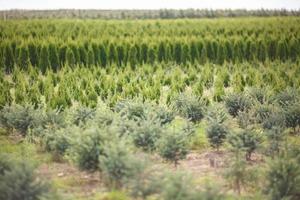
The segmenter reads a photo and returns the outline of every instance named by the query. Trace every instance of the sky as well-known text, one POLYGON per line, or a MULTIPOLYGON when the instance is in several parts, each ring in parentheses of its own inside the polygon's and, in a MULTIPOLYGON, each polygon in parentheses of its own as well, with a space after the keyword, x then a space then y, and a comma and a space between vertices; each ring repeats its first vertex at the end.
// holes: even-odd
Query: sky
POLYGON ((300 0, 146 0, 148 1, 142 0, 0 0, 0 10, 17 9, 67 9, 65 8, 74 9, 141 9, 160 9, 167 8, 180 9, 195 8, 222 9, 230 8, 233 9, 237 9, 241 8, 248 9, 258 9, 262 8, 269 9, 283 9, 281 8, 296 10, 300 9, 300 0))

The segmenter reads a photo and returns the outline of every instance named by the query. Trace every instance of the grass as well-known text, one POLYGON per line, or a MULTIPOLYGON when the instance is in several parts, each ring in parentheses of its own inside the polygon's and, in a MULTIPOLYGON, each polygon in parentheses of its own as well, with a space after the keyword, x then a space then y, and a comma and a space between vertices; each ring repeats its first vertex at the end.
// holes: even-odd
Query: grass
POLYGON ((192 138, 191 145, 191 149, 193 150, 202 151, 209 148, 210 147, 209 142, 206 136, 206 128, 207 126, 205 122, 203 121, 199 123, 196 128, 194 137, 192 138))
POLYGON ((17 159, 24 159, 29 160, 33 165, 38 166, 44 163, 48 163, 51 162, 51 155, 47 153, 38 153, 38 149, 36 145, 28 142, 22 138, 20 138, 16 136, 7 136, 4 130, 3 132, 3 128, 0 132, 0 153, 6 153, 17 159))

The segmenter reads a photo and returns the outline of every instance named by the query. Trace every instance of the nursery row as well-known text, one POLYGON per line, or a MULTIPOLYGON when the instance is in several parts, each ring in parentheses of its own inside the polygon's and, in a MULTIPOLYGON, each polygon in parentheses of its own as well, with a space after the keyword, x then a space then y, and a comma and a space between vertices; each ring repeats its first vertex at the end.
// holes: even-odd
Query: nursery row
POLYGON ((24 21, 13 22, 9 21, 0 25, 2 42, 0 44, 0 66, 10 73, 14 66, 27 69, 29 65, 35 66, 45 72, 48 67, 57 70, 65 64, 71 65, 80 64, 86 66, 96 65, 104 67, 114 64, 120 66, 129 65, 136 67, 144 63, 169 62, 180 64, 197 63, 203 64, 209 62, 220 64, 227 62, 239 63, 245 61, 257 61, 264 62, 268 60, 277 60, 284 61, 289 60, 296 61, 300 54, 300 44, 299 27, 295 24, 300 24, 298 18, 267 19, 260 21, 253 19, 246 19, 211 21, 182 20, 174 21, 140 21, 136 22, 128 21, 115 22, 95 21, 80 22, 68 21, 34 21, 30 22, 24 21))
POLYGON ((260 63, 226 64, 222 65, 208 64, 203 65, 193 64, 184 65, 166 64, 143 65, 139 68, 133 69, 129 66, 120 68, 116 66, 112 66, 108 68, 101 68, 94 66, 87 68, 79 66, 73 67, 66 65, 57 73, 51 70, 47 70, 45 74, 41 74, 38 68, 30 67, 25 71, 18 68, 14 69, 11 74, 0 73, 0 103, 1 107, 10 103, 24 104, 29 103, 37 105, 43 102, 52 108, 61 107, 66 108, 77 102, 90 107, 96 106, 98 96, 112 106, 120 99, 139 97, 145 100, 170 103, 170 99, 180 93, 189 90, 196 95, 201 96, 209 102, 218 101, 222 101, 225 95, 229 92, 242 92, 248 87, 265 88, 268 93, 277 93, 289 87, 295 88, 299 88, 300 84, 300 69, 297 63, 285 62, 268 62, 264 64, 260 63))

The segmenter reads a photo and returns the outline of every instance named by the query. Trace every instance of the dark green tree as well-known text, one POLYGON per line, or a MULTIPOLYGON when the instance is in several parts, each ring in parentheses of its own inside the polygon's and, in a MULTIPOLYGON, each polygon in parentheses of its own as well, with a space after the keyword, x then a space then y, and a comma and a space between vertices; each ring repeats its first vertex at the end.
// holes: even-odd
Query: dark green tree
POLYGON ((30 58, 30 63, 33 65, 31 66, 36 66, 38 63, 38 56, 37 49, 36 45, 32 42, 31 41, 28 45, 29 56, 30 58))
POLYGON ((224 142, 225 141, 227 134, 228 136, 228 132, 226 128, 223 124, 215 122, 211 122, 211 123, 208 127, 206 133, 207 131, 207 136, 212 147, 217 149, 218 152, 220 147, 224 142))
POLYGON ((140 52, 141 56, 141 59, 142 63, 146 63, 147 62, 148 54, 148 47, 146 43, 143 43, 141 47, 141 54, 140 52))
POLYGON ((11 46, 7 44, 5 48, 4 55, 4 59, 5 69, 6 73, 8 73, 12 72, 14 65, 15 64, 13 51, 11 46))
POLYGON ((215 54, 212 42, 210 41, 206 41, 206 45, 203 45, 206 47, 207 57, 210 61, 214 61, 215 57, 215 54))
POLYGON ((66 57, 65 61, 66 59, 66 64, 70 66, 70 67, 74 67, 76 63, 75 57, 73 52, 71 48, 67 48, 66 53, 66 57))
POLYGON ((190 61, 190 50, 188 45, 186 44, 184 44, 182 50, 182 63, 185 64, 190 61))
POLYGON ((67 47, 68 46, 64 45, 60 47, 59 50, 59 57, 60 65, 62 65, 66 63, 66 55, 67 47))
POLYGON ((286 60, 288 55, 287 46, 286 42, 283 40, 282 40, 278 43, 277 52, 277 58, 283 61, 285 61, 286 60))
POLYGON ((131 46, 129 52, 129 63, 132 68, 135 68, 137 63, 138 63, 137 58, 137 50, 135 46, 131 46))
POLYGON ((95 57, 94 52, 92 48, 89 48, 87 55, 88 60, 87 61, 88 66, 94 65, 95 63, 95 57))
POLYGON ((258 49, 257 53, 258 53, 257 57, 259 61, 264 62, 266 59, 266 47, 263 41, 260 41, 258 44, 258 49))
POLYGON ((177 42, 174 47, 174 59, 178 65, 179 64, 182 62, 182 48, 181 43, 177 42))
POLYGON ((51 66, 53 70, 54 71, 58 71, 60 67, 60 65, 57 49, 55 45, 54 44, 50 44, 49 47, 49 59, 51 66))
POLYGON ((20 47, 18 53, 19 53, 18 56, 18 66, 23 69, 27 69, 30 64, 30 61, 29 54, 27 46, 24 46, 24 45, 20 47))
POLYGON ((115 62, 117 61, 117 55, 115 47, 116 46, 112 43, 110 43, 109 46, 109 50, 108 57, 109 63, 110 65, 115 62))
POLYGON ((75 62, 76 64, 82 62, 82 58, 84 59, 84 55, 83 53, 83 57, 81 57, 80 52, 80 48, 82 48, 77 46, 79 45, 75 44, 71 44, 70 47, 73 53, 75 58, 75 62))
POLYGON ((194 42, 192 42, 190 46, 191 61, 193 64, 194 62, 199 60, 199 54, 197 46, 198 45, 194 42))
POLYGON ((290 57, 293 62, 295 62, 300 54, 300 50, 299 43, 295 38, 292 38, 289 43, 290 51, 290 57))
POLYGON ((154 48, 153 47, 149 49, 148 54, 148 63, 153 64, 154 64, 155 60, 156 60, 156 56, 154 48))
POLYGON ((105 67, 107 64, 107 55, 105 47, 102 45, 101 44, 99 48, 100 50, 100 58, 101 66, 105 67))
POLYGON ((165 46, 163 42, 160 42, 159 46, 158 47, 158 61, 160 62, 164 62, 162 61, 166 60, 166 51, 165 46))
POLYGON ((200 64, 205 64, 207 61, 207 53, 206 48, 204 45, 202 49, 201 48, 200 56, 199 60, 200 64))
POLYGON ((217 52, 217 63, 221 65, 224 63, 226 54, 225 50, 225 46, 224 48, 223 43, 221 43, 218 45, 217 52))
POLYGON ((100 55, 99 51, 98 46, 96 43, 92 43, 91 48, 93 52, 94 56, 94 60, 95 64, 100 64, 100 55))
POLYGON ((117 48, 117 55, 118 65, 121 66, 122 66, 123 62, 124 64, 125 54, 123 45, 118 45, 117 48))
POLYGON ((275 39, 271 39, 268 46, 268 56, 272 61, 276 59, 277 47, 277 43, 275 39))
POLYGON ((83 46, 79 46, 78 49, 80 56, 80 60, 77 60, 76 58, 76 63, 81 63, 86 66, 88 65, 88 54, 86 48, 83 46))
POLYGON ((47 46, 43 45, 41 49, 41 51, 39 59, 39 68, 41 69, 42 73, 45 73, 46 71, 50 66, 49 56, 49 52, 47 46))

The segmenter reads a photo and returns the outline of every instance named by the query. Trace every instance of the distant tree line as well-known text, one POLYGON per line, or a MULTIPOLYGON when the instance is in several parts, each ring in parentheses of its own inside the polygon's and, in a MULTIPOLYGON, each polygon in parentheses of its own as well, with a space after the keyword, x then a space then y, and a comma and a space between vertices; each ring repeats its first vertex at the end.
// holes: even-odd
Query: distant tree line
POLYGON ((279 10, 265 9, 254 10, 238 9, 234 10, 228 9, 221 10, 203 9, 187 9, 181 10, 171 9, 149 10, 114 10, 78 9, 70 9, 48 10, 17 10, 12 10, 0 11, 0 15, 2 16, 2 19, 28 19, 51 18, 78 18, 83 19, 87 18, 94 19, 165 19, 188 18, 207 18, 230 17, 245 17, 254 16, 259 17, 282 16, 300 16, 300 10, 295 10, 277 9, 279 10))

